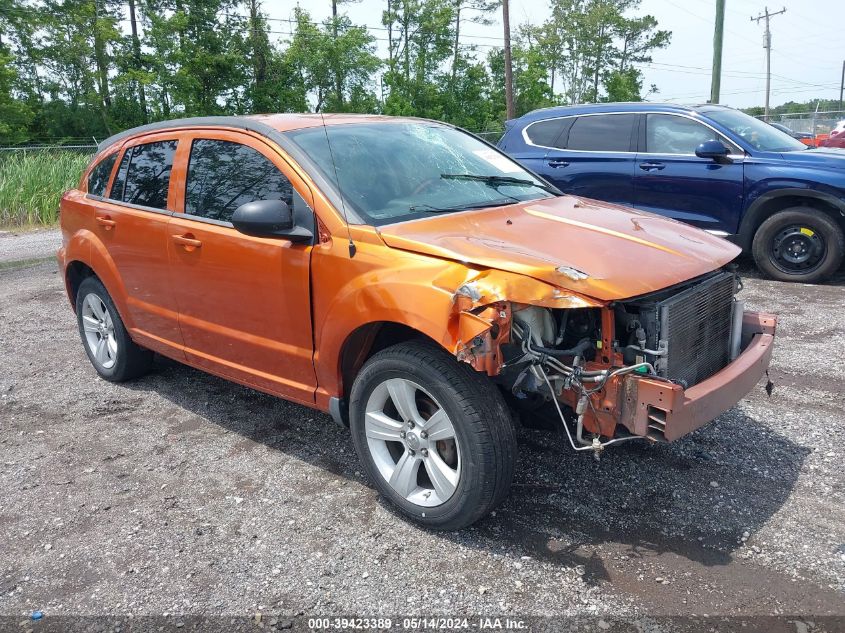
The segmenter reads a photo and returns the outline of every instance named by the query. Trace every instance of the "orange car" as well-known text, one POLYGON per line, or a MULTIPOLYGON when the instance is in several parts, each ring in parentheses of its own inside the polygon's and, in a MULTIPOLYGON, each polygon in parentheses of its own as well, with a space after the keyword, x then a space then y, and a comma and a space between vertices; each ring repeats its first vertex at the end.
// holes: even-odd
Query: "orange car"
POLYGON ((423 120, 369 116, 272 115, 186 119, 142 126, 105 140, 77 188, 64 194, 61 205, 63 241, 58 257, 86 352, 102 378, 120 382, 148 372, 155 352, 247 386, 324 411, 351 428, 353 442, 372 484, 407 516, 428 526, 453 530, 483 517, 507 495, 515 463, 514 419, 551 415, 573 449, 597 454, 610 444, 632 440, 671 441, 703 425, 739 401, 764 376, 772 351, 776 317, 745 311, 735 295, 740 285, 730 265, 741 249, 703 231, 647 213, 563 195, 493 147, 450 125, 423 120))

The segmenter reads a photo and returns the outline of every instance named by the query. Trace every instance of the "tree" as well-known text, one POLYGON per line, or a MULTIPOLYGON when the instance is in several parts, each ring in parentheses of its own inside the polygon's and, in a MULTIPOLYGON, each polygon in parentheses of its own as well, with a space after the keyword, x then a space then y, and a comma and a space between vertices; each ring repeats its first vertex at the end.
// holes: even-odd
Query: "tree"
POLYGON ((614 70, 609 72, 605 82, 607 93, 605 100, 609 102, 638 101, 642 100, 641 94, 642 84, 641 73, 638 69, 629 67, 625 70, 614 70))
MULTIPOLYGON (((651 51, 668 46, 671 40, 671 32, 663 30, 657 30, 657 20, 650 15, 628 19, 621 17, 614 26, 615 35, 621 42, 621 48, 618 48, 615 56, 618 70, 623 72, 632 64, 652 62, 651 51)), ((640 0, 629 0, 625 8, 631 9, 639 7, 640 0)))
POLYGON ((269 40, 267 21, 260 9, 260 4, 258 0, 247 0, 248 18, 248 33, 245 41, 244 54, 250 62, 250 73, 249 84, 246 90, 245 101, 250 111, 255 112, 271 112, 274 101, 270 79, 270 66, 273 50, 269 40))
POLYGON ((401 114, 439 118, 444 115, 444 103, 442 98, 443 80, 449 78, 444 72, 445 62, 452 57, 454 17, 454 5, 452 0, 388 0, 388 10, 383 13, 383 23, 389 30, 389 52, 388 69, 383 78, 388 91, 384 107, 386 114, 401 114))
MULTIPOLYGON (((514 84, 515 115, 519 116, 533 110, 554 105, 553 93, 549 82, 550 68, 541 49, 525 38, 525 30, 512 49, 514 84)), ((506 118, 505 111, 504 84, 504 57, 502 49, 495 49, 488 56, 488 63, 490 67, 490 98, 494 105, 495 118, 500 121, 506 118)))
POLYGON ((490 14, 499 8, 501 0, 453 0, 453 27, 452 63, 451 74, 452 82, 456 81, 458 72, 461 65, 461 48, 460 36, 462 24, 466 22, 477 24, 490 25, 492 21, 490 14))
POLYGON ((590 63, 597 61, 593 58, 600 47, 598 39, 604 40, 607 36, 604 32, 596 32, 601 12, 592 11, 600 3, 604 7, 602 0, 552 0, 552 16, 543 26, 540 39, 541 45, 549 55, 555 55, 550 61, 555 73, 560 80, 564 101, 574 104, 584 100, 592 74, 590 63))
POLYGON ((110 82, 111 56, 121 37, 118 27, 117 7, 114 3, 104 0, 46 0, 43 5, 40 28, 44 33, 39 52, 39 65, 47 71, 44 86, 51 99, 65 98, 71 111, 82 109, 93 109, 98 113, 99 123, 91 133, 108 136, 112 129, 111 113, 112 105, 110 82))
POLYGON ((166 78, 174 104, 187 116, 222 114, 237 108, 243 99, 247 75, 246 64, 243 54, 246 29, 246 19, 236 14, 237 0, 164 0, 157 10, 159 16, 169 9, 174 12, 170 17, 160 18, 153 24, 153 28, 160 30, 156 42, 160 50, 155 52, 156 57, 170 60, 170 76, 166 78))
MULTIPOLYGON (((4 138, 45 140, 95 138, 146 122, 180 116, 286 111, 381 112, 441 119, 476 130, 497 128, 505 117, 503 50, 495 48, 482 58, 464 34, 467 23, 488 23, 502 0, 384 0, 382 19, 387 38, 386 60, 377 57, 374 37, 366 28, 354 25, 342 9, 344 3, 358 0, 332 0, 332 17, 316 24, 305 10, 296 10, 289 41, 275 38, 262 7, 262 0, 0 0, 0 133, 4 138)), ((512 52, 514 103, 516 114, 562 102, 641 99, 643 89, 640 65, 649 61, 652 51, 668 44, 670 33, 658 29, 656 18, 639 14, 640 0, 550 0, 551 18, 541 25, 514 28, 512 52)))
POLYGON ((375 107, 376 99, 372 91, 372 76, 382 64, 375 54, 374 39, 364 28, 353 26, 347 16, 326 20, 320 25, 313 23, 305 10, 297 8, 295 12, 296 25, 293 37, 285 56, 292 67, 297 69, 305 90, 315 98, 315 111, 370 111, 375 107))
POLYGON ((6 47, 0 43, 0 143, 6 144, 23 142, 28 139, 27 127, 31 118, 31 113, 24 102, 15 98, 14 88, 17 78, 17 73, 13 65, 13 58, 6 47))

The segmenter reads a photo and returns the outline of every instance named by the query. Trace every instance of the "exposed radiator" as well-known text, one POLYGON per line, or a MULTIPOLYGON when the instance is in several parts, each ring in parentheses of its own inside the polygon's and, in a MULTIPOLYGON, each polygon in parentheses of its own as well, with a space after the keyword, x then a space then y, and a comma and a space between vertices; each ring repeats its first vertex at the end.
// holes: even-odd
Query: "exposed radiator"
POLYGON ((724 272, 708 279, 658 303, 657 308, 660 332, 659 338, 666 341, 668 352, 665 363, 660 364, 662 375, 690 386, 694 385, 710 377, 730 362, 730 348, 733 298, 736 283, 734 273, 724 272))

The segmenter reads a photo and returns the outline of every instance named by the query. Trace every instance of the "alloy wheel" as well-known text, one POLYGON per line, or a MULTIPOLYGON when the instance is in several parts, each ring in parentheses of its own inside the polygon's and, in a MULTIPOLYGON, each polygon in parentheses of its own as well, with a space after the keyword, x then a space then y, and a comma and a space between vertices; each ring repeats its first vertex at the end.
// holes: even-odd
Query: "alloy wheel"
POLYGON ((93 358, 98 365, 104 369, 110 369, 115 365, 118 355, 118 347, 115 335, 113 319, 105 302, 98 295, 90 293, 83 299, 82 314, 82 323, 85 339, 93 358))
POLYGON ((395 492, 408 501, 420 506, 431 507, 443 504, 453 496, 458 486, 461 470, 460 448, 454 427, 447 413, 431 394, 412 381, 401 378, 392 378, 381 383, 373 390, 367 402, 364 425, 369 451, 377 469, 395 492))

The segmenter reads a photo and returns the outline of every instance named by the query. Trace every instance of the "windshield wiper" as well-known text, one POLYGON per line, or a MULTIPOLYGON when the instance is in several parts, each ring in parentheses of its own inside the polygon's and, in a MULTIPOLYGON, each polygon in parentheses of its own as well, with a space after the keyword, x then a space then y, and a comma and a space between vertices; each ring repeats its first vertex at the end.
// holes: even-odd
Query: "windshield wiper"
POLYGON ((538 188, 554 195, 561 195, 560 191, 549 185, 531 180, 507 176, 495 175, 455 174, 441 174, 440 178, 450 180, 461 180, 482 182, 494 188, 505 185, 525 186, 538 188))
POLYGON ((412 212, 435 213, 445 213, 492 207, 505 206, 515 204, 521 201, 515 199, 502 201, 488 201, 477 203, 453 206, 451 207, 436 207, 432 205, 426 204, 411 205, 408 209, 412 212))

